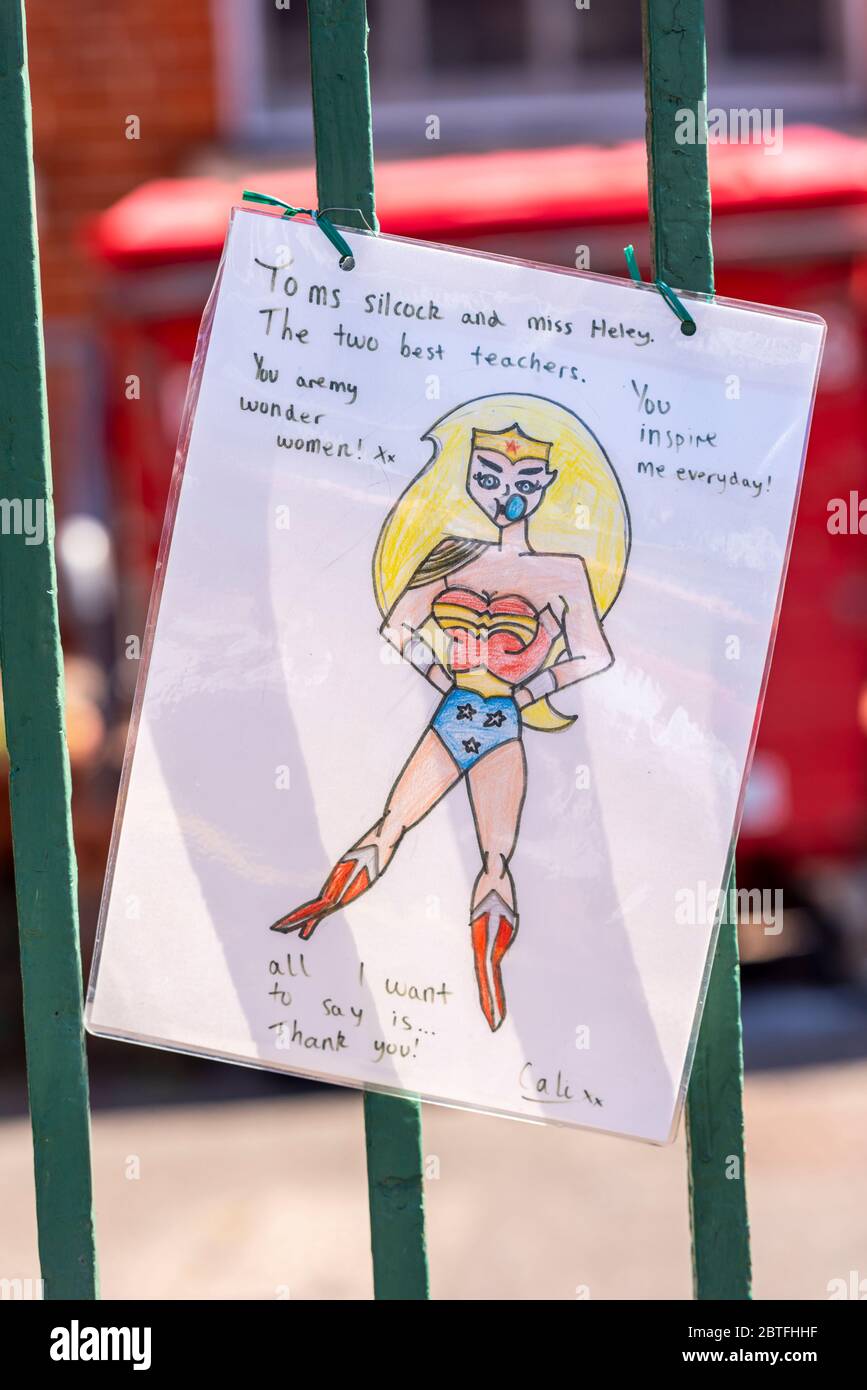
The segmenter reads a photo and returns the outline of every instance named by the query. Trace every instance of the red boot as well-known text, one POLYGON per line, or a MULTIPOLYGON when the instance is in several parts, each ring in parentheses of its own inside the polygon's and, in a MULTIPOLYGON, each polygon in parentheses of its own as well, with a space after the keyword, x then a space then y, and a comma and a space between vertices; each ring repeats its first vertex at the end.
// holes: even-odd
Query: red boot
POLYGON ((337 864, 331 872, 318 897, 302 905, 272 924, 271 930, 286 933, 298 930, 302 940, 309 940, 321 919, 358 897, 369 888, 378 875, 378 853, 375 845, 367 845, 349 851, 337 864))
POLYGON ((518 917, 495 890, 491 890, 477 908, 471 922, 471 936, 481 1008, 492 1031, 499 1029, 506 1015, 506 1004, 501 971, 502 960, 515 939, 518 928, 518 917))

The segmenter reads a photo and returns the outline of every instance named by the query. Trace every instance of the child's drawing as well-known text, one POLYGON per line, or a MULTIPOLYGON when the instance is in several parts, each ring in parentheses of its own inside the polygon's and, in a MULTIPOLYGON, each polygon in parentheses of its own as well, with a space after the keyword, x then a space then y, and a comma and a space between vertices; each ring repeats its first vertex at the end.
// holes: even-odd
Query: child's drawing
POLYGON ((323 920, 367 891, 384 872, 405 835, 460 781, 466 785, 477 833, 480 863, 469 909, 469 933, 482 1013, 494 1032, 507 1016, 502 962, 516 939, 519 920, 516 887, 509 867, 518 838, 527 777, 524 730, 562 731, 574 720, 556 710, 558 691, 610 668, 615 658, 602 624, 623 583, 630 541, 628 512, 618 479, 600 443, 584 423, 565 406, 534 395, 500 394, 473 400, 442 416, 426 435, 434 455, 401 496, 385 520, 373 559, 373 587, 383 621, 381 632, 443 697, 387 796, 381 814, 334 866, 317 896, 279 919, 271 929, 309 939, 323 920))

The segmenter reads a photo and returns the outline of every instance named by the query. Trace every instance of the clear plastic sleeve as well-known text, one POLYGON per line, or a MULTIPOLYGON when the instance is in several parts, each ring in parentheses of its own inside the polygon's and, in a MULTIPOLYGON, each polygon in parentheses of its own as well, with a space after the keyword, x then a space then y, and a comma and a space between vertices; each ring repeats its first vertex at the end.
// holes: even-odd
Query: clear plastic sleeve
POLYGON ((654 287, 345 229, 356 267, 346 273, 319 226, 236 208, 197 346, 157 570, 111 847, 86 1017, 92 1033, 542 1122, 581 1125, 660 1143, 672 1138, 684 1096, 773 646, 824 336, 822 320, 754 305, 683 294, 698 328, 691 338, 654 287))

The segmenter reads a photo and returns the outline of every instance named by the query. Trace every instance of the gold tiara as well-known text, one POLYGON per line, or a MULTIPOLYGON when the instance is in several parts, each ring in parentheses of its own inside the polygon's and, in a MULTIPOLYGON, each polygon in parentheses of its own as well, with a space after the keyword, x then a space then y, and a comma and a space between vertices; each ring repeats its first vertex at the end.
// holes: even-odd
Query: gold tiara
POLYGON ((488 432, 472 429, 472 449, 486 448, 504 454, 514 462, 527 458, 539 459, 548 462, 552 444, 538 440, 526 435, 516 423, 501 432, 488 432))

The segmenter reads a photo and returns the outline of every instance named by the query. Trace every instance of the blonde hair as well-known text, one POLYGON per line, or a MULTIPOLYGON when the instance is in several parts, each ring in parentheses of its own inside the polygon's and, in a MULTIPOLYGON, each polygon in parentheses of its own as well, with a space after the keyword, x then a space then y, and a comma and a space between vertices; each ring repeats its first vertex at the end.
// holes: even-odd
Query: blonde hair
MULTIPOLYGON (((599 617, 606 615, 621 588, 630 542, 628 513, 617 477, 600 443, 586 425, 569 409, 537 395, 501 394, 472 400, 439 419, 422 438, 434 445, 431 459, 396 501, 381 530, 373 560, 374 591, 381 614, 386 618, 405 591, 458 570, 488 545, 499 543, 499 529, 469 495, 466 487, 473 429, 497 434, 517 424, 525 435, 551 444, 549 466, 557 475, 528 521, 528 541, 535 552, 583 557, 599 617)), ((522 710, 523 721, 534 728, 560 729, 574 721, 557 713, 544 698, 522 710)), ((544 665, 554 663, 566 648, 562 638, 554 643, 544 665)))

